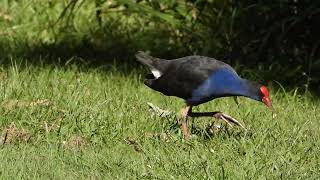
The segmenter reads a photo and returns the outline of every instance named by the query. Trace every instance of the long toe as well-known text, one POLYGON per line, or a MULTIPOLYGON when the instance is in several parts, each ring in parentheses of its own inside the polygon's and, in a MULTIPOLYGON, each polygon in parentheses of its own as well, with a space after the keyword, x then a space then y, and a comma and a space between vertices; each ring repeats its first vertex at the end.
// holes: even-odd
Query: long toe
POLYGON ((234 124, 243 128, 244 129, 246 129, 239 121, 229 115, 225 114, 226 113, 219 112, 218 114, 217 112, 214 116, 215 118, 224 120, 224 121, 228 123, 228 125, 232 126, 232 124, 234 124))

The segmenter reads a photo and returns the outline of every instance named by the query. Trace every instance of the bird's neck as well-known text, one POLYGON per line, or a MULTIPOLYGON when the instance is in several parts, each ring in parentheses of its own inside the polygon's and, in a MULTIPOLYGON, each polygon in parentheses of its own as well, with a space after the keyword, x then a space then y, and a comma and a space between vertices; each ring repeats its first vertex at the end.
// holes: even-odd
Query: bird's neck
POLYGON ((252 83, 252 82, 245 79, 240 79, 240 81, 238 81, 237 89, 236 91, 239 96, 243 96, 256 100, 258 100, 259 102, 260 98, 259 85, 252 83))

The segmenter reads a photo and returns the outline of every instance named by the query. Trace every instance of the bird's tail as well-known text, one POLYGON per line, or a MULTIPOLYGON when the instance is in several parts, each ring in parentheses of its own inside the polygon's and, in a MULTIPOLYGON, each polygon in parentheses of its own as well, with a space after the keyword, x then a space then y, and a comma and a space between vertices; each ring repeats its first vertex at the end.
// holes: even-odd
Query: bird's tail
POLYGON ((151 56, 144 52, 140 51, 138 51, 135 56, 136 56, 136 57, 138 61, 152 69, 158 69, 158 60, 160 59, 156 58, 155 58, 151 56))

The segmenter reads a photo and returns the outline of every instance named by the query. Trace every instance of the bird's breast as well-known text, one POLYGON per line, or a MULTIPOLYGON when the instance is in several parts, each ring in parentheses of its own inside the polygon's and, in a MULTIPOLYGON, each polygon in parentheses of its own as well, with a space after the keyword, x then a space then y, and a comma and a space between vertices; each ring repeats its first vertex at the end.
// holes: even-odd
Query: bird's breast
POLYGON ((215 71, 208 75, 208 76, 197 88, 192 91, 192 97, 188 99, 187 98, 187 103, 193 105, 197 105, 211 100, 220 97, 236 95, 238 92, 240 88, 241 84, 241 79, 234 71, 230 70, 227 68, 222 68, 215 71))

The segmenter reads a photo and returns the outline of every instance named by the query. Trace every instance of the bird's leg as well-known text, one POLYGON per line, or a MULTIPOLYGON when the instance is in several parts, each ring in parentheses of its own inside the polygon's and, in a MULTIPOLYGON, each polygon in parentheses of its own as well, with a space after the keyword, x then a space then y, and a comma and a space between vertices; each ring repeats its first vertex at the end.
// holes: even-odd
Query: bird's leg
POLYGON ((188 126, 187 121, 188 115, 192 110, 192 106, 188 106, 186 107, 181 110, 179 115, 177 119, 178 123, 180 126, 183 133, 183 135, 185 139, 189 139, 190 135, 188 130, 188 126))
POLYGON ((224 120, 228 125, 232 126, 232 124, 238 125, 239 126, 245 129, 245 128, 239 121, 232 117, 224 113, 216 111, 217 112, 192 112, 190 111, 188 115, 191 117, 215 117, 215 118, 224 120))

